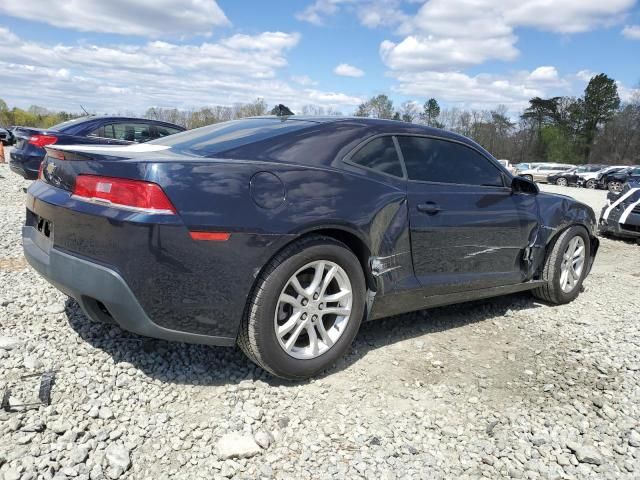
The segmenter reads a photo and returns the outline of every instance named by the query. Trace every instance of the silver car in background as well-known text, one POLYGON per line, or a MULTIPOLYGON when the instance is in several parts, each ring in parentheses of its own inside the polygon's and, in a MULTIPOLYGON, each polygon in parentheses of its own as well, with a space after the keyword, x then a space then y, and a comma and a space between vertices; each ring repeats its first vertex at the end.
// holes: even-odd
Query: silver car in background
POLYGON ((546 183, 548 175, 564 172, 576 167, 574 165, 566 164, 545 163, 543 164, 539 164, 532 168, 525 170, 519 172, 519 175, 530 180, 537 182, 546 183))

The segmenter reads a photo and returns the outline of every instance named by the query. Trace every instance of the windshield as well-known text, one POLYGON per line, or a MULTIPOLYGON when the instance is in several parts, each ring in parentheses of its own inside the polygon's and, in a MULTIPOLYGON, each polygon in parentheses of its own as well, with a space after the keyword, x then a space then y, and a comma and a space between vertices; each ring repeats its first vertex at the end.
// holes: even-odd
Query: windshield
POLYGON ((85 116, 81 117, 66 121, 55 125, 47 129, 48 130, 62 131, 77 124, 84 122, 90 118, 92 118, 88 116, 85 116))

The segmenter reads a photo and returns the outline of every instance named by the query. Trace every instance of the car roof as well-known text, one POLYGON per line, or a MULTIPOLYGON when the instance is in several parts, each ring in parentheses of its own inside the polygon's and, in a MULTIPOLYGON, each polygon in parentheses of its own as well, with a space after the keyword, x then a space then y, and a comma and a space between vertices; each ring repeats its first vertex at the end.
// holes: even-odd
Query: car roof
POLYGON ((474 141, 455 133, 422 125, 399 121, 356 117, 320 116, 264 116, 252 117, 210 125, 156 140, 150 142, 169 146, 176 152, 191 155, 210 157, 219 156, 231 158, 287 162, 318 165, 329 165, 363 143, 379 135, 421 135, 453 140, 465 144, 482 152, 491 159, 490 154, 474 141))

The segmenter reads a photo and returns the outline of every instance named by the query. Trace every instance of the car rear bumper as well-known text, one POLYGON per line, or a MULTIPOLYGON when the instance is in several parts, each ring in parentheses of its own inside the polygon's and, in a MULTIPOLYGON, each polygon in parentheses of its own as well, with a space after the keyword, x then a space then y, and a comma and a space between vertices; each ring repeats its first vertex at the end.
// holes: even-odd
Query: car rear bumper
POLYGON ((14 149, 10 154, 10 169, 14 172, 29 180, 37 180, 39 167, 44 155, 45 154, 31 155, 25 154, 14 149))
POLYGON ((69 191, 36 180, 28 189, 26 201, 26 218, 23 236, 25 254, 36 269, 59 289, 78 300, 89 316, 99 318, 106 310, 116 323, 130 331, 164 339, 221 345, 234 344, 251 288, 262 266, 289 240, 291 236, 240 232, 233 232, 228 241, 195 241, 179 215, 148 215, 81 201, 73 197, 69 191), (38 229, 43 220, 50 224, 51 236, 47 239, 38 229))
POLYGON ((125 281, 118 272, 99 264, 59 250, 33 226, 24 226, 22 232, 24 254, 30 265, 58 289, 77 300, 86 315, 96 321, 113 320, 124 330, 142 335, 166 340, 226 346, 232 346, 235 342, 234 338, 212 336, 178 331, 159 326, 150 319, 125 281))

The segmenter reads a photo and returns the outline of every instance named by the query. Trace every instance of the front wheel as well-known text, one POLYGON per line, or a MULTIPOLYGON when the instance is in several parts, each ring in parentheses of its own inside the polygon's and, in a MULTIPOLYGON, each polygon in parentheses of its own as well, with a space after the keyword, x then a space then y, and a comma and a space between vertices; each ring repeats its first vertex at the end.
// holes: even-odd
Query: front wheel
POLYGON ((580 292, 584 280, 587 274, 590 258, 590 239, 585 229, 578 226, 573 226, 562 232, 548 254, 545 263, 541 279, 546 283, 533 291, 534 296, 553 304, 565 304, 575 299, 580 292))
POLYGON ((563 177, 559 177, 556 181, 556 185, 561 186, 567 186, 568 184, 568 183, 567 179, 563 177))
POLYGON ((365 283, 364 275, 357 257, 343 244, 329 237, 312 236, 293 243, 271 260, 259 277, 249 300, 238 338, 238 344, 247 356, 258 365, 277 376, 288 379, 300 379, 312 376, 330 366, 345 353, 357 332, 364 313, 365 283))
POLYGON ((530 181, 534 181, 533 176, 531 175, 522 175, 522 177, 530 181))
POLYGON ((623 189, 623 183, 615 180, 608 183, 608 190, 611 192, 618 193, 622 191, 623 189))
POLYGON ((589 179, 586 183, 585 187, 591 189, 595 189, 597 188, 597 184, 596 180, 592 179, 589 179))

